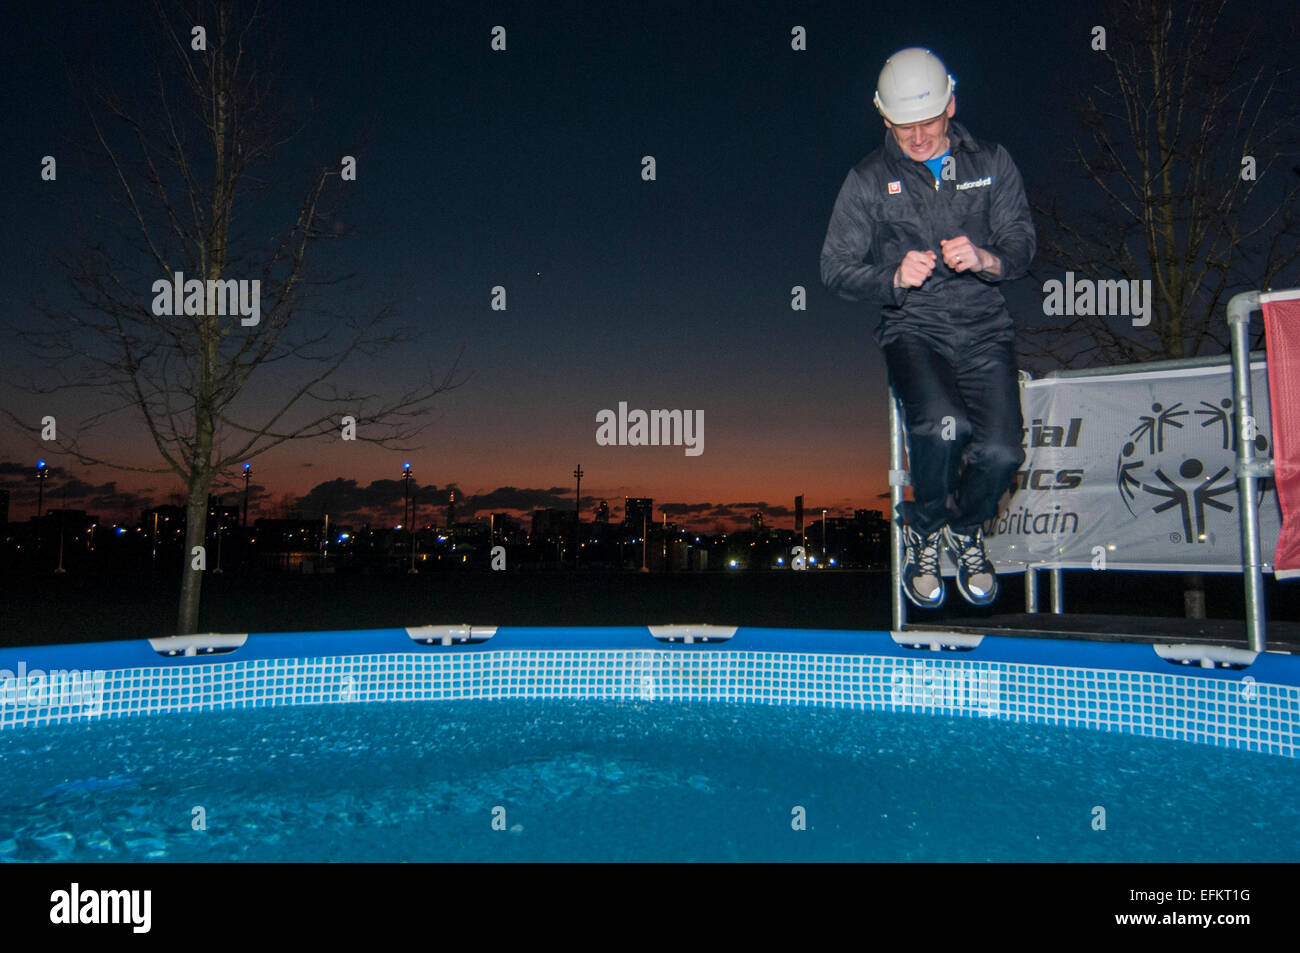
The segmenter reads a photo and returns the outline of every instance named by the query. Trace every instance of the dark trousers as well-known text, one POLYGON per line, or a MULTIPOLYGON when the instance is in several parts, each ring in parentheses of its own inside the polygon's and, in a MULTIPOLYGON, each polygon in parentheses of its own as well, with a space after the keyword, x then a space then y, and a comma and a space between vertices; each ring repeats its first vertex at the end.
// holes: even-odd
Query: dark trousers
POLYGON ((1021 444, 1023 427, 1014 344, 1008 341, 985 342, 954 327, 951 337, 941 342, 920 335, 900 335, 883 348, 891 384, 903 407, 913 499, 900 504, 899 516, 924 536, 948 524, 953 531, 969 535, 997 513, 998 503, 1025 457, 1021 444))

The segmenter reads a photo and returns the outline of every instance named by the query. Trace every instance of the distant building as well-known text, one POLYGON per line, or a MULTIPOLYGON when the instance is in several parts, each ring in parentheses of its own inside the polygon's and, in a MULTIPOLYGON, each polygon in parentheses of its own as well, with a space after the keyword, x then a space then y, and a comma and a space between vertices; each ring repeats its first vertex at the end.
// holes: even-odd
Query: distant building
POLYGON ((891 524, 880 510, 856 510, 854 521, 858 528, 858 537, 860 544, 858 551, 862 559, 871 564, 887 563, 889 558, 888 552, 891 524))
POLYGON ((41 521, 48 525, 62 525, 68 533, 72 533, 87 530, 98 523, 98 516, 88 514, 86 510, 74 509, 46 509, 41 521))
POLYGON ((609 516, 610 510, 609 505, 606 500, 601 500, 596 510, 595 518, 595 522, 607 524, 609 521, 609 516))
POLYGON ((487 542, 489 531, 489 522, 479 519, 461 521, 447 528, 447 533, 456 544, 473 542, 477 541, 487 542))
POLYGON ((324 526, 322 520, 282 519, 258 518, 255 522, 254 538, 259 552, 290 553, 314 553, 320 550, 324 526))
POLYGON ((624 525, 636 534, 640 534, 644 525, 648 528, 653 525, 653 498, 625 498, 624 515, 624 525))
POLYGON ((521 532, 522 528, 520 520, 508 513, 500 512, 492 514, 491 526, 495 542, 515 543, 521 532))
POLYGON ((572 534, 576 525, 576 514, 573 510, 563 509, 548 508, 534 511, 532 518, 532 535, 536 540, 558 535, 572 534))
POLYGON ((807 526, 807 541, 813 552, 821 556, 836 560, 842 559, 851 540, 855 538, 861 530, 860 525, 847 517, 828 517, 814 521, 807 526))
POLYGON ((7 526, 9 519, 9 510, 10 492, 6 489, 0 489, 0 530, 7 526))
POLYGON ((208 499, 207 524, 207 532, 215 532, 218 526, 226 528, 240 525, 240 507, 236 505, 228 506, 222 505, 220 496, 215 498, 210 495, 208 499))
POLYGON ((826 555, 838 566, 871 568, 889 564, 890 524, 879 510, 857 510, 851 520, 839 517, 826 517, 824 528, 821 519, 808 525, 807 532, 807 544, 810 550, 820 554, 824 535, 826 555))
POLYGON ((185 523, 185 511, 183 507, 171 505, 163 505, 143 510, 140 521, 140 527, 145 534, 153 534, 156 525, 159 536, 164 536, 183 532, 185 523))

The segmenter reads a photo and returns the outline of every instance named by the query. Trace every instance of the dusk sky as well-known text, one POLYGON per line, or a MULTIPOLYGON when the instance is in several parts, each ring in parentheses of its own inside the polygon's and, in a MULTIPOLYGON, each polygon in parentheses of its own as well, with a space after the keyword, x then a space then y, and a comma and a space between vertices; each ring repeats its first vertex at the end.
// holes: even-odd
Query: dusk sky
MULTIPOLYGON (((929 45, 957 79, 957 117, 975 136, 1004 144, 1018 164, 1031 198, 1071 176, 1064 151, 1074 135, 1067 97, 1089 65, 1088 32, 1097 15, 1067 4, 891 4, 806 2, 786 4, 367 3, 315 0, 266 4, 265 28, 280 44, 269 65, 294 125, 308 124, 255 173, 268 187, 236 204, 237 225, 262 242, 287 224, 315 169, 355 154, 359 164, 337 224, 356 234, 320 247, 309 264, 315 278, 353 275, 347 285, 319 290, 316 311, 297 316, 307 330, 394 302, 399 323, 419 329, 422 338, 378 359, 355 362, 332 379, 342 388, 395 397, 426 365, 445 372, 459 353, 463 384, 437 398, 419 449, 404 453, 336 439, 292 442, 255 458, 253 519, 292 493, 306 518, 399 520, 402 506, 401 465, 409 459, 422 486, 457 489, 458 515, 573 505, 573 467, 582 464, 583 519, 605 498, 619 519, 624 496, 654 497, 655 514, 706 530, 764 509, 769 524, 789 528, 796 493, 809 511, 887 508, 886 377, 872 333, 879 312, 832 296, 821 285, 818 259, 834 199, 849 169, 883 143, 884 129, 870 99, 884 59, 904 45, 929 45), (596 413, 622 401, 631 408, 703 411, 704 453, 689 457, 681 447, 598 447, 596 413), (508 51, 492 52, 490 30, 506 27, 508 51), (795 25, 807 28, 807 52, 790 49, 795 25), (508 310, 491 310, 491 288, 506 288, 508 310), (795 285, 807 290, 807 311, 790 309, 795 285), (656 159, 656 181, 641 180, 645 155, 656 159)), ((152 74, 131 4, 28 4, 9 18, 5 171, 9 188, 0 280, 8 323, 34 328, 40 304, 67 304, 71 293, 52 260, 85 239, 112 240, 102 217, 118 211, 71 147, 88 132, 64 73, 96 62, 119 91, 141 98, 152 74), (41 181, 40 159, 59 157, 58 181, 41 181)), ((34 461, 43 455, 54 469, 45 505, 83 508, 110 520, 136 520, 141 508, 183 491, 178 477, 90 467, 40 447, 6 420, 0 420, 0 487, 9 488, 11 521, 35 515, 34 461)), ((71 430, 106 404, 85 392, 35 398, 12 385, 43 378, 40 366, 15 346, 0 355, 0 401, 33 426, 46 413, 71 430)), ((137 414, 125 411, 80 437, 85 446, 128 466, 153 467, 161 462, 137 414)), ((1006 289, 1012 311, 1041 309, 1041 291, 1027 278, 1006 289)), ((257 395, 242 405, 249 419, 262 419, 271 403, 257 395)), ((224 486, 230 504, 243 484, 232 467, 224 486)), ((142 302, 151 300, 150 278, 138 277, 142 302)))

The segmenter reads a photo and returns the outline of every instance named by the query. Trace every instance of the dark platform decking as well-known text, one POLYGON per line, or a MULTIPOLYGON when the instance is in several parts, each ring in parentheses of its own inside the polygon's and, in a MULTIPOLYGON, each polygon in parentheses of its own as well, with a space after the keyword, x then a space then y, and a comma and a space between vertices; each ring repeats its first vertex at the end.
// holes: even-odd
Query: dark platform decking
MULTIPOLYGON (((1191 620, 1183 618, 1066 613, 1058 615, 1042 612, 991 615, 982 617, 953 617, 927 624, 923 618, 914 618, 905 625, 905 630, 949 630, 962 633, 1039 638, 1066 638, 1116 642, 1212 644, 1247 649, 1246 626, 1243 620, 1217 619, 1191 620)), ((1266 634, 1268 650, 1300 655, 1300 622, 1268 621, 1266 634)))

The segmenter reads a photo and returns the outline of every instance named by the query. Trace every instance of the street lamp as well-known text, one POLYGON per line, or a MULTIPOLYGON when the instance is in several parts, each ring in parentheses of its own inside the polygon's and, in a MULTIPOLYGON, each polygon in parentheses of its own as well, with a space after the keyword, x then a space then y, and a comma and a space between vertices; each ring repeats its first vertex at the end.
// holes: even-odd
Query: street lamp
POLYGON ((580 516, 580 489, 581 479, 584 473, 579 463, 572 474, 576 479, 575 502, 575 569, 579 568, 580 558, 581 537, 580 516))
POLYGON ((409 504, 409 483, 412 476, 411 463, 407 462, 403 464, 402 474, 402 478, 404 482, 404 489, 405 491, 403 516, 402 520, 403 524, 407 524, 407 508, 409 504))
POLYGON ((37 531, 37 554, 43 554, 43 532, 41 520, 43 505, 43 485, 49 474, 45 460, 39 460, 37 464, 36 477, 38 484, 38 508, 37 531))
POLYGON ((217 522, 217 537, 218 541, 217 554, 217 564, 213 574, 222 574, 221 562, 222 556, 222 532, 221 513, 222 505, 219 497, 216 508, 217 522))
POLYGON ((60 530, 59 553, 58 565, 54 574, 63 574, 67 572, 63 567, 63 556, 64 544, 66 509, 66 500, 65 506, 60 512, 60 530))
POLYGON ((36 478, 38 482, 38 521, 42 515, 43 501, 43 486, 50 473, 44 460, 39 460, 37 464, 36 478))
POLYGON ((647 529, 647 514, 643 509, 643 534, 642 538, 643 546, 643 561, 639 572, 648 572, 647 559, 648 534, 647 529))
POLYGON ((247 525, 248 507, 249 480, 251 473, 251 464, 246 463, 243 466, 244 488, 243 525, 245 529, 247 525))
POLYGON ((416 500, 412 496, 411 503, 411 511, 410 515, 411 523, 411 563, 407 574, 419 574, 415 565, 416 547, 415 531, 416 517, 416 500))
POLYGON ((822 507, 822 537, 823 568, 826 564, 827 558, 826 529, 827 509, 822 507))
MULTIPOLYGON (((410 462, 405 462, 403 466, 404 498, 403 523, 409 526, 407 519, 407 512, 410 501, 410 481, 413 475, 410 462)), ((414 528, 410 525, 412 561, 411 570, 414 573, 414 528)))

